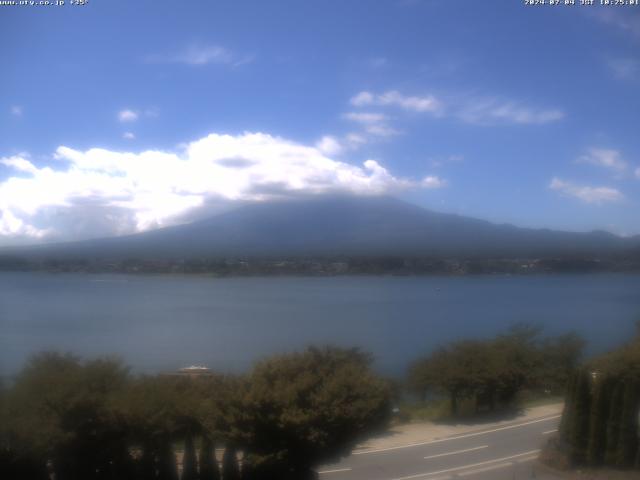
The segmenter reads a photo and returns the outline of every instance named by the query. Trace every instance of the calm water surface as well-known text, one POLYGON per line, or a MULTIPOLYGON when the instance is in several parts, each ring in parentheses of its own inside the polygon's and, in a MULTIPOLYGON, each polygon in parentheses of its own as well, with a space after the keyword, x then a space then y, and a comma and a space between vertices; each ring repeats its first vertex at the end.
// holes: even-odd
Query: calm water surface
POLYGON ((591 351, 601 351, 625 340, 633 331, 633 322, 640 318, 640 275, 576 275, 436 277, 241 278, 221 279, 194 277, 19 273, 0 273, 0 375, 10 375, 20 368, 30 354, 47 348, 90 355, 118 354, 137 371, 151 372, 200 363, 220 370, 241 371, 249 367, 253 361, 268 354, 300 348, 311 343, 328 343, 365 348, 375 354, 377 368, 384 373, 401 374, 412 359, 442 343, 465 336, 491 336, 517 321, 537 322, 551 334, 576 329, 588 339, 591 351))

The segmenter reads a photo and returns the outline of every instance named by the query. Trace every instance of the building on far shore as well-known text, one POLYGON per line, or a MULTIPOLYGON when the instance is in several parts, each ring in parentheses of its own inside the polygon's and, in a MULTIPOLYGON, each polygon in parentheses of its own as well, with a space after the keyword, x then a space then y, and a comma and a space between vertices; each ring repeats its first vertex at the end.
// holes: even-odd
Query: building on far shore
POLYGON ((208 367, 200 365, 192 365, 190 366, 181 368, 178 370, 173 372, 165 373, 165 375, 184 376, 189 377, 193 377, 212 376, 213 373, 208 367))

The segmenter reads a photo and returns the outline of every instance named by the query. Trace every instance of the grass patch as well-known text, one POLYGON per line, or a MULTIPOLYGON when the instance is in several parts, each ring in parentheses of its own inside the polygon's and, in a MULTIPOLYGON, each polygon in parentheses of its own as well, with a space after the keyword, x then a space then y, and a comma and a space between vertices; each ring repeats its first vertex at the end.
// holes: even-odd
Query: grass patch
MULTIPOLYGON (((402 402, 399 406, 399 410, 393 422, 397 424, 428 421, 435 422, 453 420, 449 400, 445 398, 435 398, 425 401, 402 402)), ((512 407, 508 408, 504 407, 493 412, 477 411, 474 400, 470 399, 460 400, 458 407, 458 414, 454 419, 461 420, 467 420, 485 417, 492 414, 500 414, 517 410, 556 404, 564 402, 563 396, 531 392, 523 392, 512 407)))
POLYGON ((535 392, 524 392, 519 395, 517 404, 523 408, 530 408, 556 404, 564 402, 564 395, 539 393, 535 392))
MULTIPOLYGON (((421 402, 410 402, 404 403, 399 406, 398 423, 422 422, 427 421, 437 422, 452 419, 451 407, 449 399, 443 398, 435 398, 430 400, 421 402)), ((476 415, 475 404, 472 399, 463 399, 458 401, 458 414, 455 418, 468 418, 476 415)))
POLYGON ((445 400, 431 400, 431 401, 400 404, 398 417, 399 423, 431 421, 436 421, 450 416, 450 409, 449 402, 445 400))

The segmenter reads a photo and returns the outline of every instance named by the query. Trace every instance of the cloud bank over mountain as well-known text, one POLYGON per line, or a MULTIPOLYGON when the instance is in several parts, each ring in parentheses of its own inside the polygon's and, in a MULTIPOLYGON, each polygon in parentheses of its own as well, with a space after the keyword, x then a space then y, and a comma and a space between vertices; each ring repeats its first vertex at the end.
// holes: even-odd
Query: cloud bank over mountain
POLYGON ((12 244, 16 240, 75 239, 132 233, 184 222, 234 202, 263 201, 303 194, 346 193, 360 195, 375 195, 391 193, 413 188, 442 188, 446 182, 437 176, 429 175, 422 179, 408 179, 395 176, 375 160, 370 159, 358 166, 331 158, 327 149, 305 145, 263 133, 246 133, 234 136, 213 133, 185 145, 181 150, 173 152, 150 150, 134 153, 95 148, 81 151, 65 146, 58 147, 54 155, 55 163, 40 167, 26 155, 0 158, 0 163, 13 172, 0 185, 0 244, 12 244))

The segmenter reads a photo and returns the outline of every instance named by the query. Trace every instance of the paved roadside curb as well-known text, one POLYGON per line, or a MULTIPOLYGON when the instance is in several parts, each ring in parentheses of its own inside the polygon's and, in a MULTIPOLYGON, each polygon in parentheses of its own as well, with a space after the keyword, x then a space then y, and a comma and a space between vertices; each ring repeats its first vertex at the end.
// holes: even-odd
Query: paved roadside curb
POLYGON ((636 470, 620 470, 608 468, 592 469, 584 469, 580 468, 565 470, 560 470, 545 464, 537 460, 535 464, 537 471, 547 476, 539 477, 543 479, 564 480, 636 480, 640 479, 640 473, 636 470))
POLYGON ((528 409, 521 415, 514 419, 488 423, 444 425, 431 422, 413 423, 395 426, 383 435, 371 438, 361 445, 354 449, 353 454, 357 455, 379 451, 390 450, 410 447, 438 441, 451 440, 461 436, 504 428, 525 424, 529 422, 543 421, 561 415, 563 403, 541 406, 528 409))

